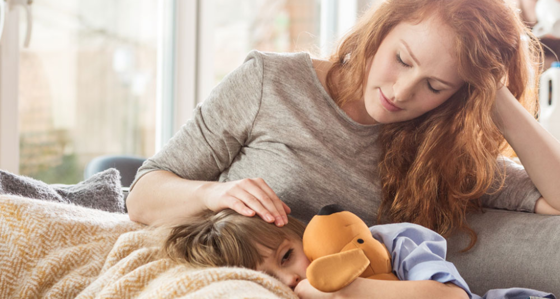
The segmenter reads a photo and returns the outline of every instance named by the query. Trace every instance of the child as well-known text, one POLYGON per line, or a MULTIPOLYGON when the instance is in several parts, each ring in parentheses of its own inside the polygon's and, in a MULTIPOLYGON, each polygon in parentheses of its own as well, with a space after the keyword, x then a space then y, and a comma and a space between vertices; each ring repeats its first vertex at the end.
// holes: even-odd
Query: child
POLYGON ((305 279, 305 272, 309 262, 303 251, 302 241, 303 233, 305 228, 303 224, 290 216, 288 224, 281 228, 274 225, 269 225, 261 219, 256 217, 245 217, 230 209, 226 209, 218 213, 208 212, 196 221, 187 224, 176 226, 172 229, 165 243, 164 249, 171 258, 177 261, 187 262, 191 265, 203 267, 207 266, 220 267, 224 266, 241 267, 262 271, 276 278, 293 289, 301 280, 305 279))
MULTIPOLYGON (((335 293, 322 293, 316 290, 305 281, 307 267, 310 263, 303 251, 302 239, 305 226, 291 216, 286 226, 282 227, 267 223, 257 217, 247 217, 227 208, 218 213, 208 212, 196 221, 173 227, 164 245, 164 249, 172 259, 200 267, 208 266, 219 267, 227 266, 248 268, 264 272, 276 278, 293 289, 302 298, 322 296, 326 297, 344 294, 356 295, 361 293, 371 295, 379 293, 379 297, 387 297, 380 292, 391 292, 392 287, 398 287, 404 283, 417 284, 419 288, 414 288, 414 298, 432 298, 436 297, 451 298, 476 298, 482 298, 471 293, 466 283, 452 264, 445 261, 446 246, 445 239, 438 234, 419 225, 404 223, 372 226, 370 230, 375 238, 384 243, 393 257, 393 270, 402 281, 377 281, 384 288, 372 288, 362 284, 351 285, 335 293), (408 269, 412 268, 410 263, 423 264, 421 275, 401 270, 405 262, 408 269)), ((491 290, 483 298, 528 298, 532 296, 548 298, 556 298, 552 294, 526 289, 491 290)))

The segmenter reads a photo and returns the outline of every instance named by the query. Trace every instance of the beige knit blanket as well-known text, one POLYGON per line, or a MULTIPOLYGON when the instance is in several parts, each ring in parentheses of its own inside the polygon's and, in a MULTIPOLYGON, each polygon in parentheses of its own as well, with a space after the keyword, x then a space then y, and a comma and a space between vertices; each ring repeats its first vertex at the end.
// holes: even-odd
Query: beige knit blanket
POLYGON ((298 298, 290 289, 271 277, 259 272, 241 268, 215 268, 197 269, 173 263, 169 259, 160 257, 157 238, 153 232, 138 224, 130 221, 127 215, 110 213, 76 206, 3 195, 0 199, 0 298, 190 298, 298 298))

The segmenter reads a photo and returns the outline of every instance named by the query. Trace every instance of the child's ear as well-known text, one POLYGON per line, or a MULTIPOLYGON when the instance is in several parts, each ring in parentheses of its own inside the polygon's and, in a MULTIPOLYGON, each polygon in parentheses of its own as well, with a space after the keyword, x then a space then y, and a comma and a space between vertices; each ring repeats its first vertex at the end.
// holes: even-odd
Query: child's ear
POLYGON ((312 262, 307 269, 306 274, 307 278, 312 286, 323 292, 332 292, 340 290, 352 282, 363 273, 365 269, 369 266, 370 261, 361 249, 353 249, 343 252, 324 256, 317 259, 312 262))

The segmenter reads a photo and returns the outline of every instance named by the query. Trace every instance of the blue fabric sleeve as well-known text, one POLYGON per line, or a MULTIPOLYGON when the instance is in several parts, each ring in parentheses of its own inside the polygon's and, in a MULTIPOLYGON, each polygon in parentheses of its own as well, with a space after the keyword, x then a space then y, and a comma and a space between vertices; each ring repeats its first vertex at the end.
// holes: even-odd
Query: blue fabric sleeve
POLYGON ((391 254, 393 271, 400 280, 432 280, 444 283, 452 283, 465 290, 470 298, 474 298, 467 284, 452 263, 446 261, 447 242, 442 236, 431 230, 415 224, 407 223, 393 224, 380 225, 369 227, 374 238, 385 244, 391 254))

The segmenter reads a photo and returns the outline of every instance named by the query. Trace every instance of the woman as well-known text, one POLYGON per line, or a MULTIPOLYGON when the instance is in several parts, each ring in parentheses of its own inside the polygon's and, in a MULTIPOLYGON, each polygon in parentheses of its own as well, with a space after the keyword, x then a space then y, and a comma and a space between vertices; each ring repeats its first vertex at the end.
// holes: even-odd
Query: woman
POLYGON ((182 218, 200 214, 205 210, 220 211, 228 207, 247 217, 257 214, 268 222, 284 225, 292 206, 295 217, 307 222, 324 203, 337 203, 357 213, 369 226, 376 222, 411 222, 423 225, 447 237, 456 229, 470 232, 472 247, 477 235, 466 225, 465 214, 481 210, 482 206, 548 214, 560 214, 560 188, 556 182, 560 175, 560 144, 535 121, 537 84, 542 51, 537 41, 504 0, 391 0, 365 14, 328 61, 311 59, 307 53, 283 54, 252 52, 243 64, 220 83, 205 102, 197 107, 195 115, 160 152, 146 162, 140 170, 127 201, 130 219, 149 224, 180 222, 182 218), (509 143, 525 168, 499 156, 507 153, 509 143))

